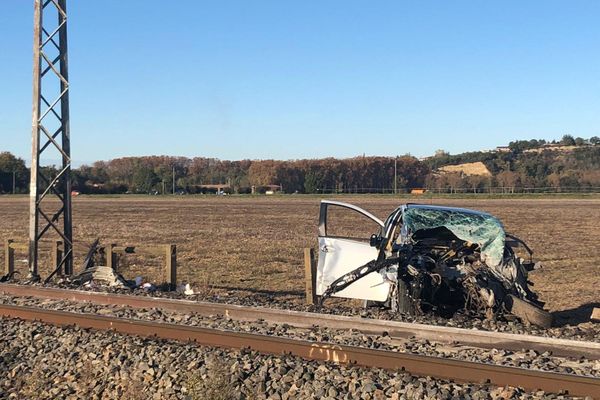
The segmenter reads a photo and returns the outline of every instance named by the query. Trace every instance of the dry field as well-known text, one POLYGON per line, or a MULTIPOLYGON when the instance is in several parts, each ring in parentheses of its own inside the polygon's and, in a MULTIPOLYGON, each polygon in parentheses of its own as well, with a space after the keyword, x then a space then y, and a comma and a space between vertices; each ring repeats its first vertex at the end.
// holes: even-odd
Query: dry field
MULTIPOLYGON (((74 198, 74 236, 79 244, 84 245, 99 237, 104 244, 113 243, 128 245, 176 243, 178 250, 179 278, 205 290, 245 290, 256 293, 272 293, 279 296, 301 298, 304 284, 302 249, 311 246, 316 247, 316 234, 319 198, 306 196, 266 197, 197 197, 185 196, 174 198, 146 197, 82 197, 74 198)), ((530 245, 545 268, 530 275, 536 289, 551 311, 571 310, 600 301, 600 198, 576 199, 555 198, 551 199, 445 199, 433 200, 438 204, 480 209, 498 216, 504 223, 508 231, 522 238, 530 245)), ((27 197, 0 197, 0 240, 10 238, 24 240, 27 236, 27 197)), ((383 219, 394 208, 406 200, 383 196, 346 196, 338 199, 361 206, 383 219)), ((136 274, 158 280, 160 259, 129 258, 123 260, 124 274, 131 279, 136 274)), ((77 250, 76 264, 80 265, 84 249, 81 245, 77 250)), ((24 271, 22 260, 18 268, 24 271)), ((0 262, 5 255, 0 251, 0 262)))

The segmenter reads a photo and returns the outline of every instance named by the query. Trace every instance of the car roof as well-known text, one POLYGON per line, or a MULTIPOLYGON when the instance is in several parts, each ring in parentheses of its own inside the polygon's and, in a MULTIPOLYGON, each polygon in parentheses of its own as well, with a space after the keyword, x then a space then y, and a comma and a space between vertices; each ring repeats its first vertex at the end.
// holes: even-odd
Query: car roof
POLYGON ((412 208, 427 209, 443 211, 454 212, 468 214, 487 216, 493 217, 491 214, 477 210, 455 207, 439 206, 435 205, 423 204, 407 203, 405 208, 412 208))

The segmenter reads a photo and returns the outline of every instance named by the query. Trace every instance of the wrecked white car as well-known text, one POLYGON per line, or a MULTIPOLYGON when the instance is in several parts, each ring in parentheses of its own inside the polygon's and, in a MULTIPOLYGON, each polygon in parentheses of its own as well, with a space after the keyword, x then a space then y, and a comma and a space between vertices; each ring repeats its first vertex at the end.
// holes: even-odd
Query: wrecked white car
POLYGON ((316 291, 322 302, 331 296, 366 300, 365 304, 388 307, 397 312, 412 314, 431 312, 450 317, 459 310, 477 313, 491 319, 501 313, 512 313, 527 323, 548 327, 552 324, 552 315, 542 309, 543 304, 529 287, 527 276, 536 266, 531 258, 532 252, 523 241, 506 233, 500 221, 490 214, 466 209, 415 204, 406 204, 394 210, 384 222, 365 210, 350 204, 325 200, 321 202, 319 227, 319 256, 316 280, 316 291), (336 236, 328 232, 328 213, 332 207, 339 207, 358 213, 380 227, 367 241, 355 238, 336 236), (517 256, 516 250, 521 246, 528 255, 526 259, 517 256))

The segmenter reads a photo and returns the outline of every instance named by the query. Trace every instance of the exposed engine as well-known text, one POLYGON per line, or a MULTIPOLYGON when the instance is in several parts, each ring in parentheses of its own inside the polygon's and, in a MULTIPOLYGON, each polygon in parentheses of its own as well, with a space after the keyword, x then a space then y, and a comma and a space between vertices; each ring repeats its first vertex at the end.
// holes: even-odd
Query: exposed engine
POLYGON ((535 264, 531 259, 531 250, 519 239, 504 232, 499 222, 490 215, 460 214, 461 220, 446 212, 443 216, 438 210, 421 209, 411 215, 405 209, 404 218, 399 217, 386 232, 389 236, 383 240, 374 240, 379 250, 378 258, 336 279, 322 295, 321 301, 345 288, 370 273, 379 273, 390 286, 388 301, 378 304, 404 314, 418 314, 430 312, 449 317, 459 310, 476 313, 492 318, 507 311, 519 316, 527 322, 543 326, 550 326, 552 320, 550 314, 542 310, 543 304, 535 293, 529 289, 528 272, 535 268, 535 264), (529 261, 515 255, 515 249, 522 245, 529 254, 529 261), (445 225, 437 222, 441 220, 440 214, 444 217, 445 225), (464 238, 485 239, 477 241, 464 240, 464 238))

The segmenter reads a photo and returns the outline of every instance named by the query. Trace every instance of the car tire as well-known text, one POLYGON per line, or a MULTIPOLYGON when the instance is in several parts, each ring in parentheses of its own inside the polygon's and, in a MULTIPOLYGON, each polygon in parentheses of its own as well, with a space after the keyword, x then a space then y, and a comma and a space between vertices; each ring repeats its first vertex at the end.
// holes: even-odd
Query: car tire
POLYGON ((412 299, 409 294, 410 289, 407 283, 400 279, 398 281, 398 292, 396 302, 397 300, 397 311, 402 314, 407 315, 415 315, 414 305, 412 299))
POLYGON ((504 302, 506 309, 514 315, 520 318, 524 322, 544 328, 549 328, 552 326, 553 320, 552 314, 536 306, 525 300, 519 298, 513 295, 508 295, 504 302))
POLYGON ((364 300, 364 307, 365 309, 374 308, 380 308, 389 307, 389 302, 383 302, 368 300, 364 300))

